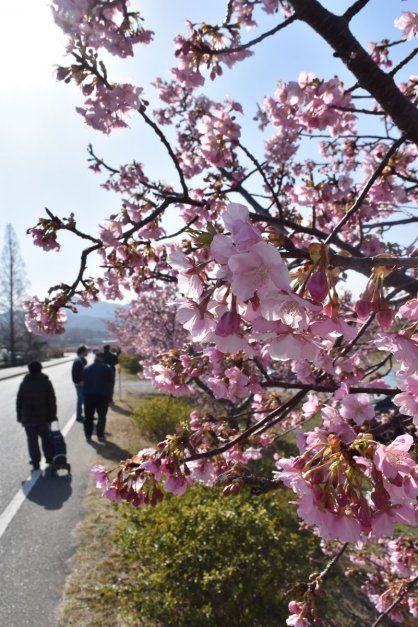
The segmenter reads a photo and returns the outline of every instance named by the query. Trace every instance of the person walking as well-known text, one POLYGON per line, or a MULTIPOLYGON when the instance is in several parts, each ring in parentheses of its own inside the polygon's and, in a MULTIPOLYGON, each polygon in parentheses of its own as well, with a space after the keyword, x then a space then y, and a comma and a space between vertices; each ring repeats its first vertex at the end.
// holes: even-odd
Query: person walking
POLYGON ((87 359, 88 349, 84 346, 80 346, 77 350, 76 355, 77 355, 73 362, 72 369, 72 379, 75 386, 77 398, 76 403, 76 420, 82 423, 84 419, 83 412, 84 398, 83 381, 82 377, 84 368, 87 364, 87 359))
POLYGON ((105 363, 109 365, 112 371, 113 379, 110 399, 109 400, 110 404, 113 404, 114 402, 113 396, 116 377, 116 367, 118 363, 118 355, 110 350, 110 345, 103 345, 103 349, 104 359, 105 363))
POLYGON ((94 414, 97 410, 98 419, 96 431, 99 442, 106 442, 105 434, 106 418, 112 391, 113 379, 113 374, 109 365, 105 363, 104 357, 104 353, 96 353, 94 362, 90 365, 85 367, 82 375, 84 386, 84 406, 85 410, 84 427, 85 436, 88 443, 91 443, 93 430, 94 414))
POLYGON ((25 428, 30 459, 34 471, 40 468, 41 454, 39 443, 39 437, 41 440, 43 453, 47 463, 52 463, 53 447, 50 435, 50 423, 57 419, 57 406, 55 392, 49 377, 42 372, 42 363, 33 360, 28 366, 29 373, 24 378, 19 387, 16 402, 17 420, 25 428))

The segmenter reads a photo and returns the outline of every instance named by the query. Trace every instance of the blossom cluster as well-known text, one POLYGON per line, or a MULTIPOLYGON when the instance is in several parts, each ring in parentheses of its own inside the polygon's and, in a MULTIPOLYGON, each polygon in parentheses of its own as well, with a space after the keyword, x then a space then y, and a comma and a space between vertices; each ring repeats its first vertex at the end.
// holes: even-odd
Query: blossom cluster
MULTIPOLYGON (((389 613, 389 618, 394 621, 403 624, 409 615, 418 619, 418 593, 416 587, 410 584, 418 577, 418 554, 415 535, 403 532, 390 539, 380 539, 378 543, 373 546, 373 554, 372 559, 366 547, 361 544, 351 549, 348 556, 354 567, 359 571, 363 581, 362 587, 379 613, 387 612, 396 600, 398 602, 389 613)), ((353 570, 349 568, 348 574, 353 570)))
POLYGON ((335 417, 328 429, 320 428, 300 435, 298 442, 301 455, 295 458, 278 460, 279 471, 276 476, 296 492, 300 499, 297 511, 307 524, 316 526, 324 539, 336 538, 345 542, 367 541, 392 534, 397 523, 417 525, 418 465, 408 452, 413 445, 412 435, 399 436, 388 446, 374 442, 371 435, 358 434, 335 412, 335 417))
POLYGON ((125 57, 133 55, 133 45, 140 43, 144 45, 151 43, 153 32, 142 27, 140 13, 128 11, 130 0, 119 0, 109 3, 96 0, 53 0, 52 5, 52 11, 56 23, 62 29, 69 39, 68 48, 71 49, 76 39, 81 39, 85 46, 97 49, 104 48, 114 55, 125 57))
MULTIPOLYGON (((404 245, 386 234, 393 226, 417 223, 413 209, 418 199, 416 126, 407 128, 418 93, 417 76, 399 79, 396 73, 412 59, 406 51, 417 33, 418 13, 404 12, 394 25, 402 31, 401 41, 370 42, 366 61, 391 71, 389 88, 396 89, 397 104, 406 111, 398 125, 385 100, 367 81, 367 71, 357 83, 356 58, 345 59, 346 51, 335 51, 353 70, 356 79, 352 88, 337 77, 321 78, 306 70, 293 81, 278 80, 274 93, 261 99, 255 119, 263 136, 250 148, 245 116, 254 114, 232 97, 219 103, 202 90, 207 75, 213 80, 254 53, 255 46, 293 22, 305 20, 290 0, 231 0, 217 24, 187 22, 188 33, 174 38, 176 65, 171 71, 172 80, 154 80, 162 104, 151 114, 144 86, 112 82, 97 52, 103 49, 122 57, 132 56, 135 43, 151 43, 152 32, 142 27, 142 18, 126 0, 53 0, 54 19, 65 32, 73 64, 57 71, 58 80, 78 84, 86 101, 78 109, 87 124, 104 133, 127 126, 128 117, 137 113, 167 152, 175 176, 168 181, 152 180, 144 156, 120 167, 107 164, 89 149, 92 170, 111 173, 103 187, 121 195, 120 210, 102 220, 94 237, 78 230, 74 218, 42 220, 29 233, 44 250, 59 250, 58 233, 62 228, 90 242, 105 270, 98 280, 87 279, 82 268, 74 284, 54 287, 49 300, 28 302, 28 327, 35 333, 60 333, 64 328, 63 307, 87 306, 101 294, 108 299, 118 299, 126 289, 138 296, 125 314, 120 313, 113 327, 125 349, 145 358, 145 371, 158 389, 170 394, 205 394, 205 410, 193 411, 187 424, 179 426, 175 435, 121 463, 115 475, 102 467, 94 471, 106 497, 139 506, 157 504, 167 492, 180 495, 194 482, 223 483, 225 494, 233 494, 252 482, 250 463, 269 449, 276 459, 277 473, 263 485, 274 489, 283 484, 293 490, 301 519, 325 538, 362 543, 364 554, 371 555, 365 545, 393 533, 397 522, 416 526, 418 483, 415 439, 418 420, 418 320, 416 242, 404 245), (350 268, 369 278, 357 300, 344 291, 346 273, 350 268), (276 444, 287 431, 296 431, 299 455, 283 458, 276 444), (243 35, 278 13, 281 21, 251 42, 243 35), (168 212, 179 218, 169 241, 168 212), (176 290, 158 287, 175 283, 176 290)), ((374 574, 365 585, 380 612, 386 610, 417 572, 408 541, 393 538, 391 576, 384 582, 374 574)), ((288 624, 303 626, 316 621, 313 598, 290 602, 288 624)), ((416 601, 409 593, 396 610, 416 612, 416 601)), ((347 13, 361 11, 366 3, 354 3, 347 13)))

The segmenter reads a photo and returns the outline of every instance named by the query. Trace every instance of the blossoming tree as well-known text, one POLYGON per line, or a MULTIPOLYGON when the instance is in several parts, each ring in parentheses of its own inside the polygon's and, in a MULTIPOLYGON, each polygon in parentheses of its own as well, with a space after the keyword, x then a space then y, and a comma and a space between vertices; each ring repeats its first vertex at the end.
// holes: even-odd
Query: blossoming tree
POLYGON ((328 566, 290 602, 288 624, 302 626, 317 622, 315 598, 331 567, 344 551, 369 574, 367 589, 381 614, 400 620, 409 612, 418 617, 416 544, 411 533, 394 534, 398 523, 414 528, 418 520, 417 426, 418 422, 418 292, 416 233, 418 114, 418 78, 407 71, 417 54, 418 14, 399 7, 399 15, 384 41, 361 43, 355 34, 355 24, 370 0, 347 1, 339 16, 327 9, 325 0, 228 0, 218 23, 187 24, 188 34, 176 36, 171 79, 156 78, 153 84, 159 95, 159 106, 150 106, 145 86, 114 82, 100 56, 103 50, 123 58, 133 56, 137 44, 152 45, 154 32, 143 23, 140 0, 132 8, 128 0, 52 0, 54 19, 67 36, 69 64, 58 68, 57 79, 80 86, 84 100, 77 109, 87 124, 105 134, 128 126, 128 115, 136 114, 164 148, 174 171, 169 181, 153 180, 140 160, 115 167, 89 149, 90 168, 107 176, 105 186, 121 195, 123 206, 92 234, 81 232, 73 215, 60 218, 50 212, 28 231, 45 250, 58 250, 61 230, 88 241, 74 283, 52 288, 47 299, 27 302, 29 328, 38 334, 63 332, 66 308, 86 306, 100 295, 117 300, 125 288, 139 294, 172 283, 178 287, 177 319, 189 336, 187 350, 180 345, 149 367, 155 384, 173 394, 188 392, 198 379, 204 392, 228 404, 229 415, 210 420, 199 410, 192 412, 188 429, 122 463, 115 477, 101 467, 95 471, 107 497, 131 502, 134 506, 155 505, 168 491, 180 495, 194 482, 223 483, 225 495, 249 486, 257 493, 287 485, 297 496, 299 517, 324 539, 324 551, 341 542, 328 566), (246 113, 238 100, 215 101, 204 88, 232 66, 246 61, 267 39, 279 36, 303 22, 327 43, 351 82, 303 72, 291 82, 278 81, 274 94, 262 97, 258 104, 259 141, 245 142, 246 113), (248 471, 248 460, 264 455, 287 430, 295 430, 299 456, 278 459, 275 477, 255 477, 248 471), (347 270, 368 278, 362 294, 353 301, 346 289, 347 270), (367 568, 367 543, 379 543, 382 569, 367 568), (105 274, 94 279, 86 274, 87 257, 99 254, 105 274), (391 230, 400 225, 410 225, 410 240, 396 241, 391 230), (164 218, 168 212, 177 216, 177 227, 170 231, 164 218), (271 19, 271 29, 261 30, 260 19, 271 19))
POLYGON ((153 366, 159 355, 185 344, 188 339, 188 335, 176 317, 176 306, 175 299, 177 295, 174 284, 169 286, 156 286, 152 289, 142 293, 127 307, 116 310, 115 317, 108 325, 109 331, 116 337, 118 345, 124 350, 140 358, 143 363, 153 366))

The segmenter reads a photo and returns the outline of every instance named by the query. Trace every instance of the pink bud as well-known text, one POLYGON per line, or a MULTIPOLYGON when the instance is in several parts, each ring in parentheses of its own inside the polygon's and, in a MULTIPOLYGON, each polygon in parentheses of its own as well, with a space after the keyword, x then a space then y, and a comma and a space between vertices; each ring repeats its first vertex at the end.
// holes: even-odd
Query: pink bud
POLYGON ((226 311, 221 317, 218 323, 215 330, 215 334, 222 337, 226 337, 235 333, 238 331, 240 325, 241 319, 240 315, 235 312, 237 311, 226 311))
POLYGON ((315 270, 309 278, 307 284, 307 288, 310 294, 315 301, 322 302, 326 297, 328 293, 328 286, 326 274, 325 270, 322 268, 315 270))
POLYGON ((352 506, 352 510, 354 514, 364 530, 371 530, 371 520, 372 516, 370 508, 365 499, 361 498, 360 501, 352 506))
POLYGON ((383 483, 380 479, 376 484, 375 489, 371 494, 371 499, 377 509, 382 510, 387 509, 390 505, 390 497, 388 491, 383 487, 383 483))
POLYGON ((378 311, 376 316, 377 320, 382 328, 382 329, 386 330, 390 328, 391 326, 394 315, 394 310, 386 306, 378 311))
POLYGON ((337 502, 340 507, 345 507, 347 504, 348 500, 347 496, 344 491, 341 488, 337 490, 336 497, 337 502))
POLYGON ((361 295, 354 308, 359 318, 362 319, 366 318, 373 310, 373 307, 370 301, 371 300, 364 300, 362 297, 365 295, 361 295))

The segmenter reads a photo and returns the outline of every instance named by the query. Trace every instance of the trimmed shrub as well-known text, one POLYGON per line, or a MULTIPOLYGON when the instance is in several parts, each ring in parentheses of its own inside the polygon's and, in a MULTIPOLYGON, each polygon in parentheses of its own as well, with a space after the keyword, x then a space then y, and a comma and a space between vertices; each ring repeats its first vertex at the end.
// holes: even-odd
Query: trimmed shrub
POLYGON ((285 625, 288 599, 283 597, 292 582, 307 581, 310 573, 318 566, 319 541, 309 533, 299 530, 296 514, 288 503, 290 493, 285 489, 259 497, 250 497, 247 493, 232 497, 223 497, 218 490, 196 485, 180 498, 169 497, 153 509, 135 509, 127 505, 121 506, 121 520, 115 537, 124 555, 125 570, 123 581, 116 591, 119 607, 125 608, 126 618, 140 617, 141 624, 172 626, 215 627, 227 624, 232 627, 285 625))
POLYGON ((121 368, 131 374, 137 374, 142 371, 142 367, 137 356, 131 355, 123 352, 119 354, 119 360, 118 362, 121 368))
POLYGON ((187 423, 192 407, 189 401, 184 399, 167 396, 157 396, 142 401, 137 405, 133 415, 142 433, 153 442, 158 442, 164 439, 167 434, 171 434, 176 432, 176 425, 179 423, 187 423))

